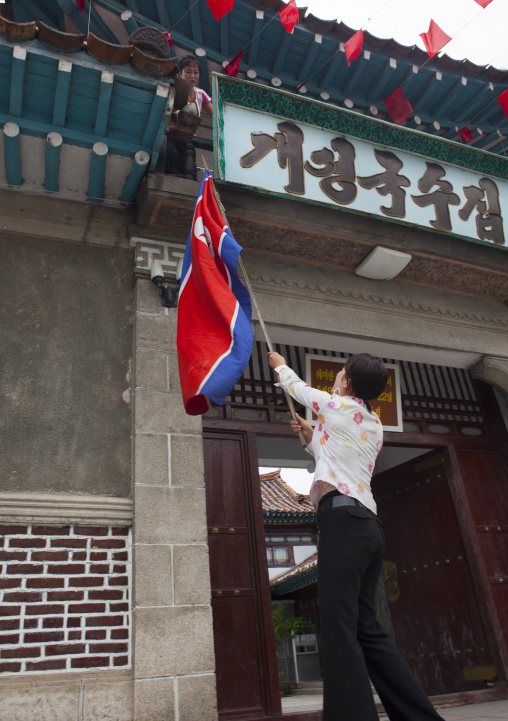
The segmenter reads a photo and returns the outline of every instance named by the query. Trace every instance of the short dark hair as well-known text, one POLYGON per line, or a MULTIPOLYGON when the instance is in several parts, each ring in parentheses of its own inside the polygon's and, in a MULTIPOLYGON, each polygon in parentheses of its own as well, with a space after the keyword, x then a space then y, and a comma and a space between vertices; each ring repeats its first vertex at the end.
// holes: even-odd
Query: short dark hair
POLYGON ((365 353, 352 355, 345 363, 345 375, 346 379, 351 381, 354 393, 358 397, 364 401, 369 411, 371 411, 371 407, 369 401, 377 398, 383 391, 386 385, 388 378, 388 372, 381 360, 365 353))
POLYGON ((185 55, 182 59, 178 61, 178 66, 180 71, 184 69, 187 66, 193 64, 197 64, 200 69, 200 65, 198 59, 195 55, 191 54, 187 54, 189 55, 185 55))

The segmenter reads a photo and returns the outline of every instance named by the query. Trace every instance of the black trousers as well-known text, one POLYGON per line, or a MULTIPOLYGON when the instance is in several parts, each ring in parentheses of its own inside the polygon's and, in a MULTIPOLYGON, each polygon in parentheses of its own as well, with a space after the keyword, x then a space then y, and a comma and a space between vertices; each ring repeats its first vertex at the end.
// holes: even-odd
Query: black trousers
POLYGON ((391 721, 425 721, 442 719, 435 710, 412 672, 391 640, 382 629, 376 618, 376 590, 386 549, 386 543, 381 523, 374 514, 362 506, 341 506, 326 510, 319 514, 320 535, 318 555, 318 589, 321 649, 324 681, 323 721, 379 721, 369 683, 370 678, 391 721))
POLYGON ((167 136, 164 137, 155 169, 155 173, 163 173, 173 175, 181 175, 197 180, 196 153, 194 145, 178 139, 173 140, 167 136))

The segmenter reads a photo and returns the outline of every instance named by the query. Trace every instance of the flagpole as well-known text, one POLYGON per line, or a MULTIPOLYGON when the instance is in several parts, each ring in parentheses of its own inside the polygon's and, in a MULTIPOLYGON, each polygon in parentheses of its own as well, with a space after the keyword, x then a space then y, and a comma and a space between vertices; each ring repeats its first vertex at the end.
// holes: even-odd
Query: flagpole
MULTIPOLYGON (((274 348, 270 338, 263 319, 247 273, 240 255, 238 259, 238 264, 241 270, 255 310, 256 314, 264 335, 269 351, 274 353, 274 348)), ((215 196, 220 209, 225 220, 229 227, 229 224, 224 207, 214 181, 213 176, 211 176, 215 196)), ((293 401, 289 393, 283 387, 283 391, 293 420, 298 422, 293 401)), ((298 434, 301 444, 304 448, 308 445, 301 430, 298 434)), ((202 158, 205 169, 208 170, 208 166, 203 155, 202 158)))

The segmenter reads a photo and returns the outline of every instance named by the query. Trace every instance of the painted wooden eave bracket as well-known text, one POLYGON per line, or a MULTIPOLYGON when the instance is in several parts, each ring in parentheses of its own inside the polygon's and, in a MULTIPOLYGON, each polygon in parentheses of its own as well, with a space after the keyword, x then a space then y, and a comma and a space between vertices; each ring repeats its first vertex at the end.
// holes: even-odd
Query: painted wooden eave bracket
POLYGON ((0 128, 3 132, 3 165, 6 186, 43 193, 61 193, 60 178, 65 166, 72 162, 67 151, 62 152, 63 148, 70 147, 75 149, 84 148, 89 150, 89 162, 80 156, 86 166, 79 169, 80 177, 88 177, 87 188, 75 199, 101 203, 105 200, 126 204, 133 203, 143 176, 149 167, 154 168, 163 139, 167 116, 169 86, 164 84, 152 85, 142 80, 138 89, 131 76, 126 79, 110 70, 101 70, 99 85, 92 100, 95 104, 93 132, 88 133, 76 128, 75 109, 81 91, 85 91, 86 107, 90 108, 90 88, 84 81, 99 71, 66 58, 55 58, 36 48, 7 44, 0 39, 0 53, 11 55, 10 68, 9 91, 0 102, 0 128), (31 166, 28 155, 33 152, 33 142, 29 150, 24 137, 41 139, 44 144, 37 146, 44 155, 44 182, 34 189, 33 178, 28 177, 31 166), (28 76, 42 54, 45 63, 37 66, 47 68, 47 73, 39 76, 38 97, 44 96, 39 119, 34 119, 28 76), (144 108, 144 118, 137 111, 129 125, 124 118, 130 113, 128 95, 134 95, 130 105, 137 110, 144 108), (119 111, 130 136, 115 131, 119 111), (143 105, 135 104, 136 97, 144 98, 143 105), (108 191, 108 186, 115 188, 113 198, 108 191), (124 179, 119 185, 119 172, 124 179), (115 83, 120 83, 115 95, 115 83), (145 101, 151 97, 150 105, 145 101))

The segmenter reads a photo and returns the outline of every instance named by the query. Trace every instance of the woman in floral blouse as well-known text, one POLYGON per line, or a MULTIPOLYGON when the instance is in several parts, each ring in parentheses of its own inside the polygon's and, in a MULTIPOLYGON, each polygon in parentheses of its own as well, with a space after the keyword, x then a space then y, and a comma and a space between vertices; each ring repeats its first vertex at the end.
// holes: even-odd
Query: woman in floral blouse
POLYGON ((295 433, 302 431, 307 442, 307 451, 314 456, 316 464, 315 477, 310 490, 310 497, 318 513, 320 532, 318 559, 318 592, 324 689, 322 721, 379 721, 368 678, 374 685, 391 721, 426 721, 440 719, 409 667, 376 619, 376 593, 386 549, 385 538, 371 489, 372 472, 383 441, 383 430, 380 420, 372 410, 369 401, 379 396, 387 383, 387 372, 381 361, 367 354, 352 355, 337 376, 331 394, 309 387, 289 368, 281 354, 270 352, 269 365, 278 373, 279 383, 290 395, 317 415, 315 429, 299 416, 291 424, 295 433))

